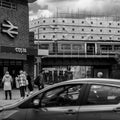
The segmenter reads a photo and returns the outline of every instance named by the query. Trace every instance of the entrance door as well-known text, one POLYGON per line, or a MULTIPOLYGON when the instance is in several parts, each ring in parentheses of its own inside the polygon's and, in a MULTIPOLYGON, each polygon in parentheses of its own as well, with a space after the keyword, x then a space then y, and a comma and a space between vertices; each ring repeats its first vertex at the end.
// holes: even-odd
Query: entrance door
POLYGON ((87 50, 86 50, 88 55, 94 55, 95 53, 95 44, 93 43, 87 43, 87 50))

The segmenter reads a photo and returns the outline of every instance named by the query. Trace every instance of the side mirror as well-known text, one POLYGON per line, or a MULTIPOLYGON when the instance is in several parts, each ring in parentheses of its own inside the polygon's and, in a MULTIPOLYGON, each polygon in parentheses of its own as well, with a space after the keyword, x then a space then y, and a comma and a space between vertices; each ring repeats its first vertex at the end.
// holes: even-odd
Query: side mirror
POLYGON ((36 107, 38 107, 40 104, 40 100, 38 99, 36 99, 33 101, 33 105, 36 107))

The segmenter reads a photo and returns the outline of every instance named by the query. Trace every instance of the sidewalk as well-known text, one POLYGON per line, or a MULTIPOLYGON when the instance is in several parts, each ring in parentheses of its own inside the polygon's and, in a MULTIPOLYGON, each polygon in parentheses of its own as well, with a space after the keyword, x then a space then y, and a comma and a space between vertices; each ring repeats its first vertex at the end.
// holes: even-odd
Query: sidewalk
MULTIPOLYGON (((20 93, 19 89, 13 89, 12 92, 12 100, 9 100, 9 96, 8 95, 8 100, 5 100, 5 94, 3 90, 4 89, 0 89, 0 106, 2 106, 6 105, 11 104, 21 99, 20 94, 20 93)), ((36 87, 33 92, 37 91, 36 87)))
MULTIPOLYGON (((11 104, 21 99, 20 94, 20 90, 18 89, 13 89, 12 92, 12 100, 9 100, 9 96, 8 95, 8 100, 5 100, 5 94, 3 89, 0 89, 0 106, 2 106, 6 105, 11 104)), ((37 91, 39 89, 36 87, 34 87, 34 91, 33 92, 37 91)), ((45 87, 49 86, 50 85, 45 85, 45 87)))

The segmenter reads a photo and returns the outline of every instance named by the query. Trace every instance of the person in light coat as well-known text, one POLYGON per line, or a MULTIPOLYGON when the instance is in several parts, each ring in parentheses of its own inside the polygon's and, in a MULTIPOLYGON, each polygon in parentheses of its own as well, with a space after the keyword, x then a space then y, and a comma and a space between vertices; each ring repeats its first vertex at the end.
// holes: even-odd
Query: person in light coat
POLYGON ((5 92, 5 98, 7 101, 8 95, 8 93, 11 100, 12 98, 12 81, 13 81, 11 76, 7 70, 5 74, 3 77, 2 82, 4 86, 3 87, 3 88, 5 92))
POLYGON ((25 97, 25 93, 26 83, 26 77, 23 71, 21 69, 20 71, 20 75, 19 75, 17 80, 18 80, 20 92, 21 97, 24 98, 25 97))

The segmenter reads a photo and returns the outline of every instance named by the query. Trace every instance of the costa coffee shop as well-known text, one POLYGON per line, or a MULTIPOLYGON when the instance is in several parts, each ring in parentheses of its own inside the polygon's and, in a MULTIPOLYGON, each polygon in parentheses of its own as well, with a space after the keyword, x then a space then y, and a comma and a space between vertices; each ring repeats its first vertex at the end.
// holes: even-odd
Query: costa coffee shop
POLYGON ((35 39, 34 38, 34 37, 31 38, 29 34, 29 15, 28 10, 29 12, 28 6, 28 2, 33 2, 36 0, 0 0, 0 25, 1 23, 0 30, 0 82, 5 72, 6 71, 8 70, 13 77, 14 79, 21 69, 27 71, 33 78, 34 66, 34 58, 37 53, 37 49, 36 51, 30 44, 30 41, 35 39))

